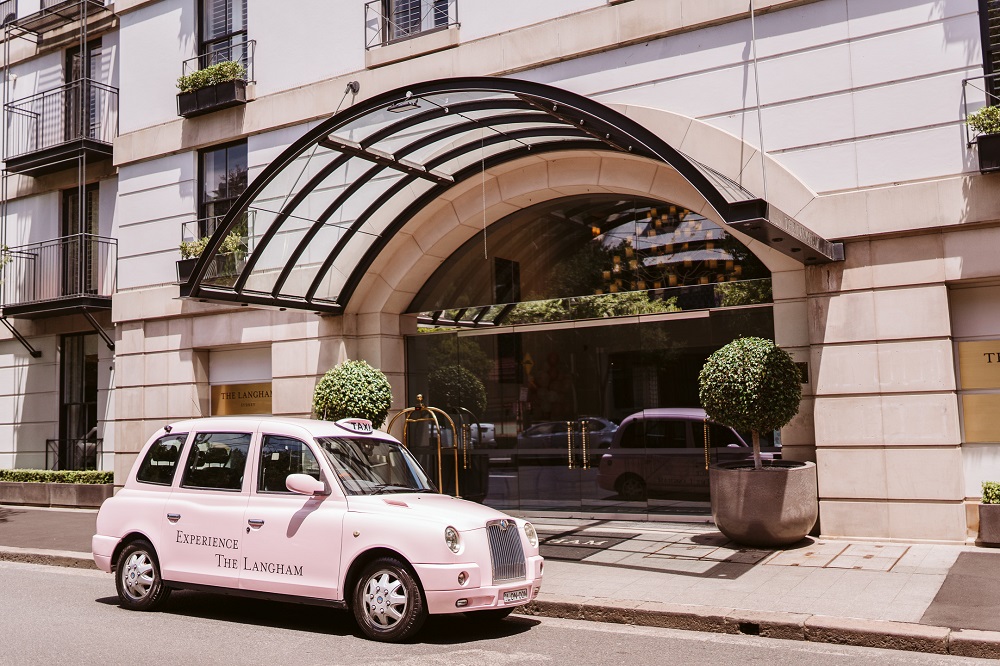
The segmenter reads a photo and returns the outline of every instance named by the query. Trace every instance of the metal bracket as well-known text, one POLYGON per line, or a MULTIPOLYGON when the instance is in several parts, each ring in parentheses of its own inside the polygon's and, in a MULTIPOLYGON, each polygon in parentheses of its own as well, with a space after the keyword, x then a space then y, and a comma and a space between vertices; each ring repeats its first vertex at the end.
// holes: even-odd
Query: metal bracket
POLYGON ((34 358, 38 358, 42 356, 42 352, 32 347, 28 341, 13 327, 5 317, 0 317, 0 321, 22 345, 29 353, 34 358))
POLYGON ((90 313, 87 309, 81 309, 82 313, 110 350, 115 350, 115 343, 107 333, 90 313))

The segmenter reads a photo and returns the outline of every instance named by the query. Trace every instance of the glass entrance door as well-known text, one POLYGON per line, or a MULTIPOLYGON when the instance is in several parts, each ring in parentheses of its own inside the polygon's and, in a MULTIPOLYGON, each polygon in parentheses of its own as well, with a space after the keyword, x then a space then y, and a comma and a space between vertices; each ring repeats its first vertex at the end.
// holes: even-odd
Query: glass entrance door
POLYGON ((58 444, 58 457, 55 469, 97 469, 97 428, 98 334, 63 335, 61 354, 61 375, 60 438, 58 444))

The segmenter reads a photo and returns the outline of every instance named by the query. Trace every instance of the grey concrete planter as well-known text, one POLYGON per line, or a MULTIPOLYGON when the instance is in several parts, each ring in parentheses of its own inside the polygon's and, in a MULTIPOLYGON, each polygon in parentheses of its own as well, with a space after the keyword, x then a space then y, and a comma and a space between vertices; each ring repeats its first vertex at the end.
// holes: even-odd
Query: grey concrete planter
POLYGON ((996 546, 1000 546, 1000 504, 979 504, 979 530, 978 541, 985 545, 996 546))
POLYGON ((777 460, 763 462, 767 469, 757 471, 745 462, 719 463, 711 466, 709 472, 713 520, 720 531, 735 542, 749 546, 770 547, 789 545, 802 539, 813 529, 818 517, 817 479, 815 463, 777 460))
POLYGON ((0 482, 0 504, 96 508, 100 507, 104 500, 113 495, 113 484, 80 484, 25 482, 0 482))

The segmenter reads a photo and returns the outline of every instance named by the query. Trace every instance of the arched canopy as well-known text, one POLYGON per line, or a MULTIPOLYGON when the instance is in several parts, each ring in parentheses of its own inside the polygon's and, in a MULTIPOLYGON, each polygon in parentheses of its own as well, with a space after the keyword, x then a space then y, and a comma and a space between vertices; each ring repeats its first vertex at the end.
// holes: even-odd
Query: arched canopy
POLYGON ((686 157, 635 121, 593 100, 551 86, 506 78, 481 77, 437 80, 386 92, 332 116, 292 144, 252 181, 217 228, 188 281, 180 286, 182 297, 340 313, 357 288, 367 268, 400 229, 423 208, 456 185, 498 165, 532 155, 576 150, 611 151, 667 163, 692 185, 716 211, 723 222, 807 265, 843 259, 842 246, 827 241, 717 172, 686 157))

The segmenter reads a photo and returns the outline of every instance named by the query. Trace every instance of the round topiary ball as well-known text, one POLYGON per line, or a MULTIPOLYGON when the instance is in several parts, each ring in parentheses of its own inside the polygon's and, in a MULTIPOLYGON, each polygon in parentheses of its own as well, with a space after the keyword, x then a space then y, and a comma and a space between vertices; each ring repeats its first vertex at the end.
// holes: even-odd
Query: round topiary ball
POLYGON ((334 421, 346 418, 362 418, 370 420, 375 428, 379 428, 386 420, 392 401, 391 387, 384 373, 362 360, 346 360, 327 372, 317 384, 313 398, 313 409, 319 419, 334 421))
POLYGON ((478 418, 484 413, 487 403, 486 391, 482 381, 471 372, 460 365, 446 365, 435 369, 428 375, 429 396, 431 403, 447 411, 456 411, 460 408, 468 409, 478 418))
POLYGON ((784 426, 797 414, 801 397, 801 373, 791 357, 772 341, 756 337, 744 337, 733 341, 712 354, 705 363, 699 375, 699 395, 701 403, 710 418, 722 424, 741 430, 768 432, 784 426))

